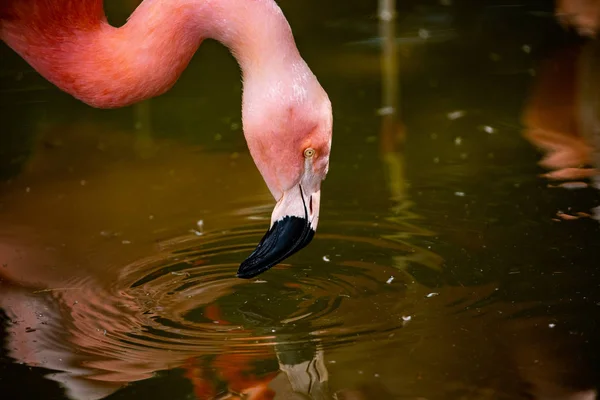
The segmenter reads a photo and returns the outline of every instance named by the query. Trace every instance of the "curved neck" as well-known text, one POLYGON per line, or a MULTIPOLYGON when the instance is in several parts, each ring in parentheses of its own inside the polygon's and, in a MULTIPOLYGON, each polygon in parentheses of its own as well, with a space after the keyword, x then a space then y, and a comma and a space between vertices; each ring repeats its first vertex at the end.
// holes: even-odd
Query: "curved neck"
MULTIPOLYGON (((24 2, 30 6, 35 3, 37 11, 18 9, 20 17, 1 21, 0 36, 43 76, 66 92, 93 106, 107 108, 124 106, 164 93, 174 84, 187 65, 203 39, 210 38, 218 40, 229 48, 239 63, 245 80, 256 74, 267 74, 300 60, 288 22, 274 0, 146 0, 137 8, 123 27, 115 28, 108 24, 102 14, 87 12, 68 16, 52 14, 53 4, 59 2, 70 3, 74 0, 31 0, 24 2)), ((80 3, 98 4, 98 0, 76 0, 80 3)))

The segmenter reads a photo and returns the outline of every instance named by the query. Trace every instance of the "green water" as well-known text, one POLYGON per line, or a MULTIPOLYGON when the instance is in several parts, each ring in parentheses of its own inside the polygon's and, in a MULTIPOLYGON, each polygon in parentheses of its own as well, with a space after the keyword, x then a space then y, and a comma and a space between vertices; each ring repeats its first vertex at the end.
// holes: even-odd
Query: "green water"
MULTIPOLYGON (((256 400, 272 398, 257 392, 267 384, 279 399, 594 399, 600 376, 600 277, 597 271, 600 230, 592 212, 600 203, 598 191, 590 187, 569 191, 539 175, 548 171, 537 164, 544 155, 523 137, 522 115, 539 73, 539 62, 564 46, 579 46, 582 41, 559 27, 551 16, 553 5, 543 2, 514 7, 466 2, 450 6, 402 4, 395 29, 396 51, 386 54, 380 42, 375 2, 280 2, 295 32, 298 47, 330 96, 334 109, 334 137, 329 176, 323 185, 319 229, 311 245, 253 281, 234 278, 238 265, 254 248, 268 226, 273 201, 247 151, 241 130, 239 70, 228 51, 214 42, 205 42, 175 87, 165 95, 129 108, 108 111, 88 108, 47 83, 5 46, 1 46, 0 227, 0 339, 0 399, 231 399, 254 386, 256 400), (381 69, 383 53, 397 61, 386 72, 381 69), (381 111, 389 101, 398 106, 396 115, 381 111), (582 218, 565 220, 562 213, 582 218), (424 26, 431 40, 422 39, 424 26)), ((132 8, 108 1, 109 19, 119 25, 132 8)))

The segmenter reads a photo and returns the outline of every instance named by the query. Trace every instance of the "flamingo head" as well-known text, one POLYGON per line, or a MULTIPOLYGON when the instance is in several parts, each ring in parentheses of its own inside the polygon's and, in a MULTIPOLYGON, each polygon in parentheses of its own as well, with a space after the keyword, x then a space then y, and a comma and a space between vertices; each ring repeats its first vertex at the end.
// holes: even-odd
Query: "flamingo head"
POLYGON ((302 75, 283 84, 281 79, 275 84, 250 86, 245 84, 243 106, 243 121, 245 137, 251 154, 270 191, 277 202, 272 214, 270 227, 252 254, 240 265, 237 276, 241 278, 252 278, 269 269, 306 246, 313 239, 319 218, 321 182, 325 179, 328 170, 332 136, 332 108, 327 95, 311 73, 302 75), (272 89, 265 91, 265 86, 272 89))

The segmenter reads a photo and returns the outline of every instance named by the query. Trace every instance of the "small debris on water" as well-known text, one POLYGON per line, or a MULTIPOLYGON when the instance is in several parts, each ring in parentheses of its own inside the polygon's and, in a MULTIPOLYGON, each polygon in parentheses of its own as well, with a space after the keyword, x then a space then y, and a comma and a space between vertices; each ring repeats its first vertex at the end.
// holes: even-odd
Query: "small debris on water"
POLYGON ((171 274, 177 276, 183 276, 190 277, 191 275, 188 271, 180 272, 172 271, 171 274))
POLYGON ((489 134, 492 134, 496 132, 496 129, 491 126, 487 125, 483 125, 485 126, 481 126, 480 129, 481 129, 485 132, 489 134))
POLYGON ((30 187, 26 187, 25 191, 27 192, 25 193, 30 193, 31 190, 30 187))
POLYGON ((549 328, 554 328, 556 325, 557 324, 551 323, 547 326, 549 326, 549 328))
POLYGON ((202 230, 203 229, 204 223, 202 219, 201 219, 197 221, 196 224, 199 230, 202 230))
POLYGON ((386 107, 384 107, 377 110, 377 115, 382 116, 386 115, 390 115, 394 113, 395 112, 395 108, 390 106, 386 107))
POLYGON ((81 180, 80 183, 81 186, 85 186, 87 183, 87 181, 85 180, 81 180))
POLYGON ((456 137, 454 141, 455 145, 458 146, 462 144, 462 139, 459 135, 459 137, 456 137))
POLYGON ((434 297, 439 295, 440 294, 436 292, 432 292, 428 294, 425 296, 428 298, 434 297))
POLYGON ((459 197, 463 197, 465 196, 465 192, 458 191, 454 193, 454 195, 459 197))
POLYGON ((390 276, 390 277, 386 282, 387 284, 391 284, 395 278, 393 277, 395 276, 390 276))
POLYGON ((322 259, 326 262, 330 262, 330 260, 328 256, 326 254, 322 259))
POLYGON ((192 233, 197 236, 202 236, 203 234, 203 233, 197 230, 193 229, 192 229, 188 232, 192 233))
POLYGON ((149 215, 148 219, 149 217, 149 220, 153 220, 154 219, 154 215, 149 215))
POLYGON ((265 280, 256 280, 252 283, 259 283, 257 284, 266 283, 268 282, 265 280))
POLYGON ((123 239, 122 244, 127 245, 127 244, 131 244, 132 242, 128 240, 124 240, 123 239))
POLYGON ((102 230, 104 231, 100 231, 100 235, 107 238, 110 238, 119 236, 122 233, 116 232, 115 232, 108 230, 102 230))
POLYGON ((447 118, 451 120, 455 120, 464 116, 465 115, 465 111, 461 110, 458 110, 450 112, 447 114, 447 118))

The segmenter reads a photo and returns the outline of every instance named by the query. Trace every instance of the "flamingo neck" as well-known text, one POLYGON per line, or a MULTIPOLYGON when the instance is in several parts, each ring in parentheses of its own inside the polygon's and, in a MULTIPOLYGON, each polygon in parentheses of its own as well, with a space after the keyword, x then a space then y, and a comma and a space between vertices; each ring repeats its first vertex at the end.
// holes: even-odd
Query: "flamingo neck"
POLYGON ((98 0, 29 0, 22 3, 37 6, 28 10, 14 0, 17 7, 11 18, 3 20, 0 26, 0 37, 36 69, 40 74, 63 90, 86 103, 99 108, 120 107, 162 94, 174 84, 203 40, 207 38, 216 39, 228 47, 240 65, 245 83, 249 80, 260 80, 259 76, 283 74, 290 65, 304 64, 297 51, 289 24, 274 0, 144 0, 123 27, 115 28, 107 23, 98 0), (59 14, 54 12, 56 2, 71 4, 72 15, 65 15, 64 7, 59 14), (82 3, 96 6, 95 12, 73 5, 82 3))

